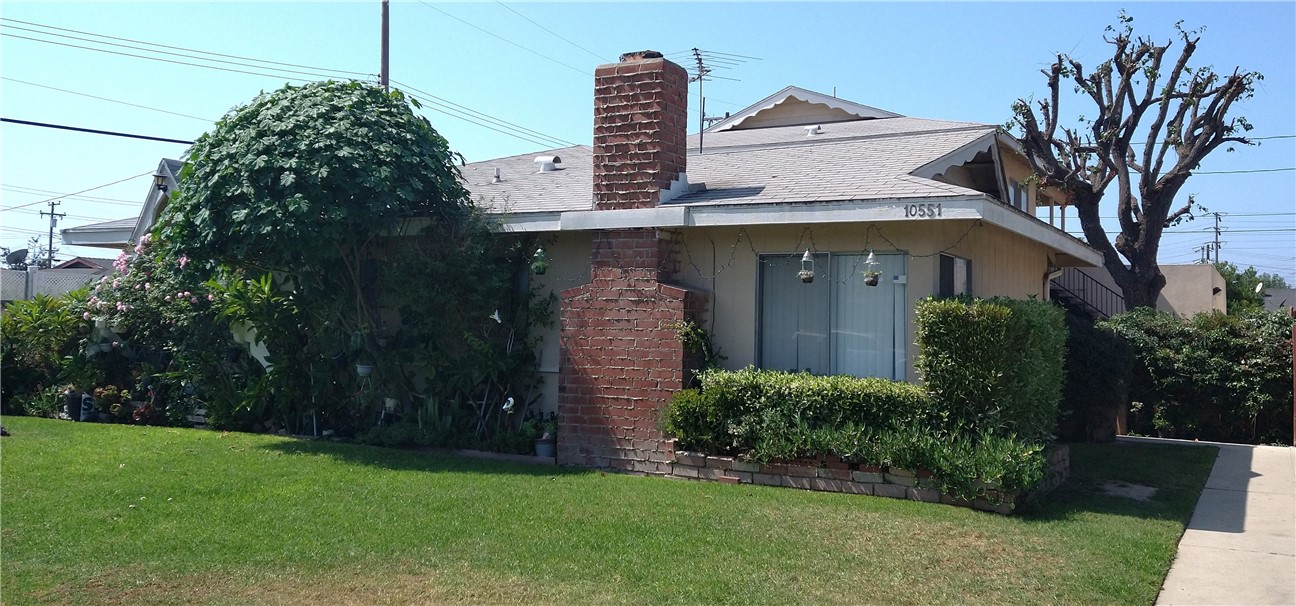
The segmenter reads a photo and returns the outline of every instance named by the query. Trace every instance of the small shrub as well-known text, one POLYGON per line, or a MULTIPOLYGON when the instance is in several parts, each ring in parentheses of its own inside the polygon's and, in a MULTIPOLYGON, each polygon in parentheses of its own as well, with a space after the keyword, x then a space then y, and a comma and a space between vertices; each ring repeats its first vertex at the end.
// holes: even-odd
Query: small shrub
POLYGON ((940 426, 955 433, 988 432, 997 435, 1018 435, 1030 440, 1048 440, 1055 429, 1062 384, 1066 332, 1061 309, 1044 302, 998 298, 987 300, 929 299, 920 303, 916 310, 917 338, 921 350, 917 367, 931 393, 940 426))

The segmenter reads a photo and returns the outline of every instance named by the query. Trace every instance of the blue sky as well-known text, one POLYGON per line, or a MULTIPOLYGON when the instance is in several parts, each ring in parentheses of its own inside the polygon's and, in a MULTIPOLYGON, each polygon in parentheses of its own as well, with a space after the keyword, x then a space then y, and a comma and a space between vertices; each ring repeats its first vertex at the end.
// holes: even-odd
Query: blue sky
MULTIPOLYGON (((1195 175, 1184 188, 1212 211, 1224 212, 1221 259, 1280 274, 1296 284, 1296 65, 1296 3, 826 3, 447 3, 392 1, 392 80, 533 132, 520 139, 449 115, 426 103, 424 114, 470 162, 591 140, 593 67, 626 51, 649 49, 672 53, 693 48, 755 58, 715 73, 730 79, 706 83, 708 114, 737 110, 791 84, 911 116, 1000 124, 1009 119, 1012 100, 1046 91, 1039 70, 1060 50, 1092 65, 1108 57, 1101 34, 1125 7, 1138 32, 1166 42, 1179 19, 1189 28, 1205 27, 1194 64, 1257 70, 1266 76, 1253 99, 1239 106, 1264 142, 1207 158, 1200 171, 1279 171, 1195 175)), ((229 109, 295 78, 321 79, 285 70, 376 78, 379 60, 379 1, 362 2, 202 3, 175 2, 123 3, 2 2, 0 107, 3 117, 185 140, 196 138, 229 109), (69 45, 273 75, 252 75, 99 52, 69 45), (207 56, 235 63, 215 63, 160 52, 192 54, 169 46, 255 59, 207 56)), ((76 197, 61 197, 62 227, 132 216, 146 195, 149 177, 161 157, 182 158, 186 146, 3 124, 0 131, 0 209, 0 244, 13 247, 49 227, 40 200, 127 179, 76 197)), ((1200 220, 1174 228, 1163 242, 1162 263, 1195 262, 1214 222, 1200 220)), ((1063 106, 1064 116, 1094 113, 1077 100, 1063 106)), ((109 256, 91 249, 64 249, 66 253, 109 256)))

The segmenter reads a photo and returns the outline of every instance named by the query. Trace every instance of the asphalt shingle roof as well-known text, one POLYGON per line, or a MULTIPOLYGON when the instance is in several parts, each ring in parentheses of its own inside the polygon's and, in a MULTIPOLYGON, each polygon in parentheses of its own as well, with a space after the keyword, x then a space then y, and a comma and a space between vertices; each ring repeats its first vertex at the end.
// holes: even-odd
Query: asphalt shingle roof
MULTIPOLYGON (((671 204, 750 204, 936 197, 980 194, 974 190, 910 175, 915 170, 996 131, 994 126, 969 123, 901 117, 823 124, 819 135, 807 136, 804 125, 705 133, 703 152, 698 151, 698 135, 688 137, 687 173, 691 184, 704 184, 706 189, 676 198, 671 204)), ((592 209, 592 149, 580 146, 472 163, 461 169, 475 201, 494 213, 556 212, 592 209), (533 159, 538 155, 559 155, 562 170, 540 174, 533 159), (493 184, 494 168, 501 168, 502 182, 493 184)))

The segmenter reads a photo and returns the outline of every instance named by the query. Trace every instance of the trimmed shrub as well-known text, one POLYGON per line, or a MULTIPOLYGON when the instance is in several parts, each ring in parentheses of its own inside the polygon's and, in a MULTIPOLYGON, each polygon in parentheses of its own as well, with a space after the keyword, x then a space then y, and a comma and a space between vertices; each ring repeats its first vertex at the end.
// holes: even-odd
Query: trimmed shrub
POLYGON ((1233 317, 1217 312, 1199 314, 1187 320, 1150 309, 1138 309, 1103 322, 1130 343, 1137 361, 1131 396, 1138 404, 1131 406, 1131 430, 1137 433, 1157 434, 1181 438, 1253 443, 1291 443, 1292 353, 1290 337, 1293 321, 1282 312, 1249 311, 1233 317))
POLYGON ((1058 437, 1068 441, 1112 441, 1116 434, 1116 418, 1129 401, 1129 392, 1134 370, 1134 356, 1129 344, 1109 327, 1096 325, 1090 318, 1076 313, 1068 312, 1065 317, 1068 330, 1065 365, 1066 371, 1060 406, 1058 437))
POLYGON ((681 391, 664 413, 663 427, 678 438, 681 448, 702 450, 718 454, 748 454, 760 460, 788 459, 817 453, 814 431, 852 426, 872 428, 890 426, 924 417, 930 407, 925 390, 919 386, 882 379, 829 376, 761 370, 750 367, 739 371, 707 371, 698 376, 702 389, 681 391))
POLYGON ((1045 302, 999 298, 987 300, 929 299, 919 303, 916 312, 917 338, 921 353, 916 365, 932 395, 940 426, 954 433, 987 433, 1004 436, 1014 434, 1029 440, 1047 440, 1055 430, 1062 383, 1066 330, 1061 309, 1045 302))

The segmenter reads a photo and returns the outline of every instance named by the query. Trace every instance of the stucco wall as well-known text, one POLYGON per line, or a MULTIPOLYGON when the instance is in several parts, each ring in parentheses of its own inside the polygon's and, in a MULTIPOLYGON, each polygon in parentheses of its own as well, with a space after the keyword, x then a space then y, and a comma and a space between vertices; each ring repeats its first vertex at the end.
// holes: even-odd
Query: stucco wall
POLYGON ((1024 298, 1033 295, 1045 300, 1044 274, 1048 264, 1047 251, 1044 246, 998 228, 961 220, 883 224, 844 224, 805 226, 766 226, 746 228, 697 228, 686 231, 681 256, 681 280, 684 285, 713 293, 707 316, 715 344, 726 358, 724 365, 732 370, 756 363, 758 342, 757 254, 799 253, 810 247, 819 252, 860 253, 872 249, 878 254, 893 253, 898 248, 908 250, 906 295, 908 299, 905 322, 908 365, 906 378, 916 380, 913 364, 915 336, 912 315, 915 302, 933 294, 938 289, 937 253, 941 251, 971 260, 972 294, 980 297, 1001 296, 1024 298))
POLYGON ((1188 264, 1186 265, 1161 265, 1160 269, 1166 279, 1166 284, 1158 298, 1157 305, 1158 310, 1171 312, 1182 317, 1188 317, 1204 312, 1215 310, 1227 312, 1225 280, 1212 264, 1188 264))
MULTIPOLYGON (((590 274, 592 232, 562 232, 543 239, 542 244, 550 260, 550 265, 545 275, 532 275, 532 286, 541 288, 541 296, 556 295, 563 290, 588 283, 590 274)), ((558 398, 559 344, 558 303, 556 299, 551 310, 553 321, 550 325, 537 330, 536 335, 540 337, 538 366, 542 380, 540 407, 542 411, 556 411, 558 398)))

